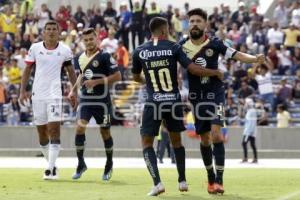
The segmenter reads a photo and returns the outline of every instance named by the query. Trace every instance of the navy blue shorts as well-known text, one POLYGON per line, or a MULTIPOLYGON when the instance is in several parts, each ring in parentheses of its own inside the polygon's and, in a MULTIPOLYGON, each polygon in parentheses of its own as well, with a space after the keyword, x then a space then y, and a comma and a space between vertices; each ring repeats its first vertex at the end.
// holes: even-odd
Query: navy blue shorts
POLYGON ((144 109, 143 113, 141 130, 140 131, 141 135, 153 136, 153 137, 158 135, 162 120, 164 120, 166 127, 167 128, 169 132, 181 132, 185 130, 185 128, 183 120, 183 109, 182 105, 165 105, 160 108, 151 104, 146 103, 144 109))
POLYGON ((92 117, 95 119, 97 124, 104 128, 109 128, 111 124, 111 117, 112 111, 111 104, 109 103, 96 103, 94 102, 90 103, 84 102, 80 102, 78 113, 79 119, 84 120, 89 122, 92 117))
POLYGON ((209 96, 207 92, 201 94, 201 99, 190 100, 193 106, 192 110, 194 115, 195 121, 195 123, 196 133, 200 135, 211 131, 211 126, 214 125, 219 125, 223 127, 224 123, 224 114, 225 96, 225 92, 226 91, 222 90, 216 93, 212 93, 215 95, 210 95, 209 96))

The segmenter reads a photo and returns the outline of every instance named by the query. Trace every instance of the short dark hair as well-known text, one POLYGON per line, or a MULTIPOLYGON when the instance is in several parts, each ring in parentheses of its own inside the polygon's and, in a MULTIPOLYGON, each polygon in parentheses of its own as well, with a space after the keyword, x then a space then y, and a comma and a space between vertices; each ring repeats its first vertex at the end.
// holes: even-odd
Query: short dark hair
POLYGON ((96 33, 94 29, 95 28, 87 28, 83 30, 82 35, 87 35, 93 33, 95 36, 96 34, 96 33))
POLYGON ((168 23, 167 19, 166 19, 162 17, 153 17, 155 18, 151 19, 149 26, 149 28, 151 32, 152 33, 164 26, 168 25, 168 23))
POLYGON ((194 15, 197 15, 201 17, 206 21, 207 21, 207 12, 200 8, 196 8, 194 9, 193 9, 189 11, 188 12, 187 14, 189 18, 194 15))
POLYGON ((54 20, 49 20, 49 22, 48 20, 44 26, 44 31, 48 25, 56 25, 59 30, 59 26, 58 23, 54 20))

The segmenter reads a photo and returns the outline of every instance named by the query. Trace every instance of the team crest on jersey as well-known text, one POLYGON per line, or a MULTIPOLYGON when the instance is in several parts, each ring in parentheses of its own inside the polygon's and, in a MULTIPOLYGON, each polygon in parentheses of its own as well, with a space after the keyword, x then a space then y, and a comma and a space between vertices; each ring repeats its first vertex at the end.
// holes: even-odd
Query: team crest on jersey
POLYGON ((93 77, 93 71, 91 69, 87 69, 85 72, 85 74, 84 74, 87 79, 92 79, 93 77))
POLYGON ((207 63, 205 59, 201 57, 198 57, 195 61, 195 63, 202 66, 202 67, 206 67, 207 65, 207 63))
POLYGON ((57 56, 61 56, 61 53, 59 52, 58 51, 57 56))
POLYGON ((110 57, 110 62, 113 66, 114 65, 116 64, 116 60, 112 57, 110 57))
POLYGON ((93 67, 98 67, 99 66, 99 62, 96 60, 95 59, 92 63, 93 67))
POLYGON ((212 49, 208 49, 205 51, 205 55, 208 57, 211 57, 213 55, 214 51, 212 49))

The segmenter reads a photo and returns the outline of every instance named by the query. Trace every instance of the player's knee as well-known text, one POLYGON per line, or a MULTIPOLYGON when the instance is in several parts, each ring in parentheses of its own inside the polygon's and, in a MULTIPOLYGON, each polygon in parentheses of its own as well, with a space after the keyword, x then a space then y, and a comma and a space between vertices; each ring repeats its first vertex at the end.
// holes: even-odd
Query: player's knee
POLYGON ((76 134, 84 134, 85 132, 85 127, 81 126, 77 126, 76 130, 76 134))
POLYGON ((100 128, 100 132, 103 139, 104 140, 109 139, 111 137, 110 130, 109 128, 100 128))
POLYGON ((143 149, 150 147, 153 147, 153 142, 154 138, 150 137, 147 137, 143 136, 142 139, 142 145, 143 149))
POLYGON ((201 136, 201 143, 205 146, 209 146, 211 143, 211 137, 210 133, 206 133, 202 135, 201 136))

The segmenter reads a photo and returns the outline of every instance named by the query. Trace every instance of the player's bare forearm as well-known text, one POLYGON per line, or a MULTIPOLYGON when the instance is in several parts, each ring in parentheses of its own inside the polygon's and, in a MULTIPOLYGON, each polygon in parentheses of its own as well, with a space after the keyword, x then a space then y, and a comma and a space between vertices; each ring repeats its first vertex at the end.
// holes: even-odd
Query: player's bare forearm
POLYGON ((74 86, 77 80, 76 74, 73 66, 71 65, 70 65, 66 67, 66 69, 68 73, 68 77, 72 85, 73 86, 74 86))
POLYGON ((143 84, 145 84, 146 81, 145 81, 144 77, 140 74, 133 74, 133 80, 136 82, 143 84))
POLYGON ((21 85, 20 92, 25 92, 25 91, 28 81, 29 80, 32 69, 31 65, 27 65, 24 70, 22 76, 21 81, 21 85))
POLYGON ((109 75, 109 76, 105 78, 97 79, 95 80, 97 84, 96 85, 102 84, 106 84, 110 85, 114 83, 114 82, 121 81, 122 79, 121 74, 118 70, 118 72, 113 73, 115 74, 109 75))
POLYGON ((232 57, 236 60, 240 61, 244 63, 257 63, 261 64, 265 62, 265 58, 263 54, 258 54, 254 56, 246 53, 238 52, 232 57))
POLYGON ((187 69, 188 69, 191 74, 198 76, 218 76, 220 75, 220 71, 218 70, 208 69, 203 67, 199 67, 199 65, 193 63, 189 65, 187 69))
POLYGON ((73 86, 71 90, 72 92, 77 91, 79 85, 80 85, 82 77, 82 74, 78 74, 80 75, 78 76, 76 82, 73 86))

